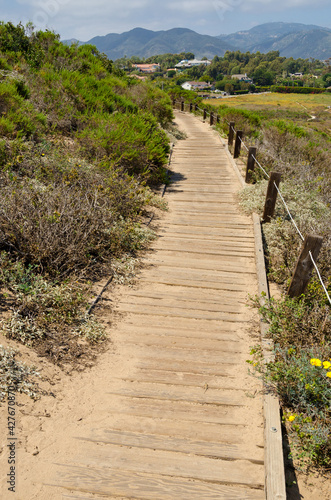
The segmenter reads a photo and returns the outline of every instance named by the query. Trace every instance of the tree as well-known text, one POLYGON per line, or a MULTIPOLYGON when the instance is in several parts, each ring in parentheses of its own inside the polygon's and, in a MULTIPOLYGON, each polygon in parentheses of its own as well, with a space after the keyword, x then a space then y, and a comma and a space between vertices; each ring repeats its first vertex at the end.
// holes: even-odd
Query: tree
POLYGON ((267 86, 271 85, 275 83, 275 73, 270 71, 263 67, 258 67, 254 72, 252 75, 253 80, 256 85, 267 86))

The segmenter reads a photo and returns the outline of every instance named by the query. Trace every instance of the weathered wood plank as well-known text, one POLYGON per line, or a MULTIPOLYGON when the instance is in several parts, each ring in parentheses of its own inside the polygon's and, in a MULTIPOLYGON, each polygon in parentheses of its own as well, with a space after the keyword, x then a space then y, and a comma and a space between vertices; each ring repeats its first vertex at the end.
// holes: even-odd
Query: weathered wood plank
POLYGON ((98 467, 111 468, 141 473, 152 474, 157 470, 159 475, 196 479, 203 481, 215 482, 221 484, 228 484, 245 486, 249 486, 255 489, 263 489, 264 470, 263 466, 242 460, 231 461, 225 460, 216 460, 204 457, 193 456, 184 454, 171 454, 171 460, 167 451, 140 449, 138 454, 135 448, 129 448, 110 445, 96 447, 92 446, 88 447, 86 455, 78 458, 79 462, 75 465, 84 465, 90 468, 98 467), (109 459, 111 456, 111 464, 109 459))
POLYGON ((178 437, 166 436, 159 436, 147 433, 136 433, 124 431, 119 431, 111 429, 100 429, 96 428, 91 430, 90 436, 78 437, 78 439, 94 442, 147 449, 165 451, 170 451, 174 453, 193 454, 193 455, 226 460, 244 460, 256 464, 263 465, 263 453, 261 453, 260 459, 252 458, 246 455, 240 446, 232 444, 191 440, 178 437))
POLYGON ((189 393, 185 387, 179 386, 172 386, 169 389, 167 385, 156 383, 150 384, 136 381, 132 383, 113 384, 108 394, 126 395, 139 399, 152 399, 168 401, 184 401, 199 404, 211 404, 217 406, 244 406, 244 389, 241 389, 242 394, 238 394, 238 391, 222 389, 223 390, 211 389, 205 390, 203 387, 199 388, 191 387, 189 393))
POLYGON ((226 407, 194 404, 183 401, 176 401, 166 405, 161 401, 155 400, 134 399, 127 396, 118 396, 110 409, 104 408, 103 426, 121 431, 139 432, 165 436, 177 436, 183 439, 192 439, 209 442, 215 442, 240 445, 243 451, 259 459, 261 458, 260 450, 263 449, 263 443, 255 443, 254 447, 246 446, 248 424, 244 409, 240 407, 226 407))
POLYGON ((215 484, 191 479, 186 479, 168 476, 168 477, 155 474, 135 473, 124 471, 120 471, 110 468, 104 469, 97 467, 90 469, 79 466, 69 466, 61 465, 61 474, 58 480, 63 486, 73 490, 82 491, 90 491, 97 494, 102 494, 109 498, 109 495, 125 498, 144 500, 172 500, 176 499, 185 500, 262 500, 265 494, 259 490, 253 490, 249 488, 215 484))

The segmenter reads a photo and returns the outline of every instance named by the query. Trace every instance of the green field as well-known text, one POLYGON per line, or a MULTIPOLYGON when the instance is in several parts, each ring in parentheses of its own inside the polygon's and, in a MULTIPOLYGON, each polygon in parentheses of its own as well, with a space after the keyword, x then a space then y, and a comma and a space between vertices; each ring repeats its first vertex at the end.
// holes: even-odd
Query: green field
POLYGON ((327 94, 292 94, 269 93, 265 94, 250 94, 239 96, 234 96, 218 99, 209 99, 202 102, 216 106, 226 105, 232 107, 244 108, 254 110, 261 110, 266 108, 276 109, 280 110, 283 106, 284 109, 301 110, 305 107, 307 112, 320 112, 326 110, 331 104, 331 93, 327 94))

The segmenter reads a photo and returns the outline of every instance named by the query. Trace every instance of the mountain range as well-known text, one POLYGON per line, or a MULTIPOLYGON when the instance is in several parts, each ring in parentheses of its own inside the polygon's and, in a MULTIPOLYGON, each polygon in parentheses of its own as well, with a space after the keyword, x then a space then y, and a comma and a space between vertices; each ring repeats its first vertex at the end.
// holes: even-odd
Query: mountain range
MULTIPOLYGON (((115 60, 125 56, 130 57, 135 56, 146 58, 159 54, 170 53, 193 52, 197 58, 207 57, 212 59, 215 55, 222 56, 227 50, 232 51, 239 50, 243 52, 255 52, 259 51, 263 53, 279 50, 281 56, 297 58, 311 58, 325 60, 331 57, 331 29, 318 26, 295 23, 273 22, 256 26, 249 30, 226 35, 212 36, 199 34, 189 29, 183 28, 176 28, 164 31, 153 31, 141 28, 136 28, 121 34, 110 33, 104 36, 97 36, 86 42, 79 42, 79 44, 91 44, 96 46, 99 51, 105 53, 110 59, 115 60)), ((66 40, 65 43, 70 43, 78 40, 66 40)))
POLYGON ((313 58, 323 60, 331 57, 331 30, 314 25, 308 25, 296 23, 273 22, 259 25, 247 31, 242 31, 228 35, 220 35, 219 38, 242 51, 256 52, 258 51, 265 53, 270 51, 279 50, 281 56, 297 58, 313 58))

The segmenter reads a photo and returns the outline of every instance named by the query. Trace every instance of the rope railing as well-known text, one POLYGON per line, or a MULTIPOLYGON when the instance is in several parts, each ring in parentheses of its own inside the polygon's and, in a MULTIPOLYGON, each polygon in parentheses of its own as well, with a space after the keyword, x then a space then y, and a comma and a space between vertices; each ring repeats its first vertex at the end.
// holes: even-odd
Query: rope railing
POLYGON ((321 284, 327 297, 330 304, 331 306, 331 299, 329 294, 324 283, 318 268, 312 255, 311 251, 309 251, 309 254, 314 267, 316 271, 321 284))
POLYGON ((241 137, 239 137, 239 141, 240 139, 242 146, 246 149, 247 153, 249 150, 245 144, 241 137))
POLYGON ((259 167, 264 173, 267 178, 268 178, 269 180, 270 176, 258 161, 254 155, 252 155, 253 158, 256 163, 259 167))
POLYGON ((280 191, 280 190, 276 184, 275 182, 274 185, 283 203, 290 218, 294 226, 302 240, 303 242, 304 240, 304 238, 297 225, 284 199, 280 191))
MULTIPOLYGON (((281 200, 286 210, 291 221, 302 241, 305 241, 305 239, 298 227, 280 190, 276 182, 273 182, 273 185, 281 200)), ((316 271, 320 282, 327 297, 331 306, 331 300, 329 294, 321 276, 320 272, 316 263, 310 250, 308 253, 314 267, 316 271)), ((251 155, 256 163, 263 172, 268 179, 270 179, 270 176, 258 161, 254 155, 251 155)), ((241 137, 239 137, 240 142, 248 152, 249 150, 245 144, 241 137)), ((234 133, 236 133, 236 131, 232 125, 228 121, 227 123, 234 133)))
MULTIPOLYGON (((308 283, 309 277, 305 284, 297 288, 295 282, 297 278, 296 273, 300 263, 300 259, 304 261, 303 254, 309 255, 312 266, 316 271, 318 277, 329 303, 331 304, 330 296, 324 283, 317 265, 315 261, 309 245, 315 245, 314 249, 316 254, 315 257, 316 258, 323 241, 321 237, 308 236, 306 239, 302 234, 292 215, 288 206, 278 186, 282 174, 276 173, 268 174, 256 157, 256 148, 248 148, 242 138, 242 131, 235 130, 233 121, 232 123, 226 121, 229 127, 229 140, 228 144, 232 146, 234 134, 236 137, 236 141, 234 149, 234 159, 240 155, 240 147, 243 146, 248 153, 246 176, 246 182, 249 182, 250 174, 254 169, 256 163, 269 181, 268 191, 267 193, 264 216, 268 212, 266 209, 268 204, 270 210, 267 219, 263 218, 263 222, 269 222, 273 214, 275 206, 277 194, 278 194, 296 231, 301 239, 305 244, 298 261, 294 275, 288 292, 290 296, 301 295, 300 291, 308 283), (291 289, 296 289, 294 295, 290 294, 291 289), (272 197, 274 199, 270 199, 270 192, 273 192, 272 197)), ((202 109, 197 106, 194 108, 206 114, 212 115, 206 109, 202 109)), ((311 273, 307 270, 307 276, 311 273)), ((300 280, 304 282, 305 280, 300 280)))

